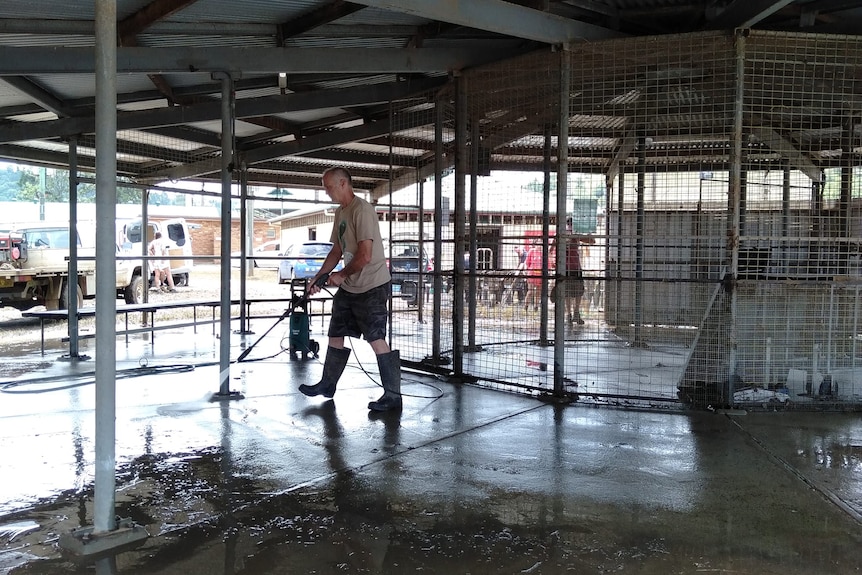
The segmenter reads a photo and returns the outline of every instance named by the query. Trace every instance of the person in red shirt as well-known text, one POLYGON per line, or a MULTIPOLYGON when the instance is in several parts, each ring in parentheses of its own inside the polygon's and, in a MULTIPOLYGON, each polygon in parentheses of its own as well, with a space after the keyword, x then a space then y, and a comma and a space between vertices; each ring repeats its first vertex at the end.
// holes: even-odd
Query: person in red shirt
POLYGON ((527 276, 527 289, 525 310, 531 309, 538 310, 541 295, 542 275, 542 252, 540 240, 538 238, 533 240, 527 252, 524 264, 525 272, 527 276))
POLYGON ((583 326, 584 321, 580 313, 581 301, 585 291, 585 286, 580 257, 580 244, 594 244, 596 240, 592 237, 572 233, 572 222, 567 220, 567 232, 563 239, 565 243, 565 267, 566 273, 564 277, 557 280, 562 286, 568 324, 576 323, 583 326))

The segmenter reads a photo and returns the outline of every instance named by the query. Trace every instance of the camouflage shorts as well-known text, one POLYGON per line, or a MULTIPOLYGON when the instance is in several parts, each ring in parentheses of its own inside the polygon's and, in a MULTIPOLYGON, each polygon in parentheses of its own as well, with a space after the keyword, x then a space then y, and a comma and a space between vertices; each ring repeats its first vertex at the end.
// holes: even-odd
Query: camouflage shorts
POLYGON ((358 294, 350 293, 343 289, 339 289, 334 295, 332 307, 332 314, 328 332, 328 337, 350 337, 357 338, 361 336, 370 342, 380 339, 385 339, 387 335, 388 305, 390 293, 390 283, 383 285, 358 294))

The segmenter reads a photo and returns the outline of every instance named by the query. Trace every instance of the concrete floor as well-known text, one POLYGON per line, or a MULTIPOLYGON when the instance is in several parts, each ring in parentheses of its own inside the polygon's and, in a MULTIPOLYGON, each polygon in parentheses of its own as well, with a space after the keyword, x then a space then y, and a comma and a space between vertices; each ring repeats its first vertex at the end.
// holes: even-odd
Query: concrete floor
MULTIPOLYGON (((631 573, 838 574, 862 572, 862 422, 856 414, 635 411, 542 403, 534 399, 404 373, 404 413, 372 417, 365 405, 378 396, 377 367, 366 343, 359 342, 334 400, 308 399, 296 390, 301 382, 316 382, 322 369, 319 361, 292 362, 279 352, 278 336, 265 339, 244 362, 231 366, 231 389, 243 393, 244 400, 210 402, 218 388, 217 343, 210 335, 165 332, 152 345, 143 339, 117 347, 117 515, 143 525, 151 536, 138 547, 93 563, 60 552, 57 537, 92 521, 94 458, 94 361, 56 361, 64 351, 58 344, 43 358, 36 349, 7 349, 0 361, 4 393, 0 395, 0 574, 119 573, 176 574, 397 573, 631 573)), ((233 336, 234 357, 258 336, 233 336)), ((80 352, 95 355, 85 342, 80 352)))

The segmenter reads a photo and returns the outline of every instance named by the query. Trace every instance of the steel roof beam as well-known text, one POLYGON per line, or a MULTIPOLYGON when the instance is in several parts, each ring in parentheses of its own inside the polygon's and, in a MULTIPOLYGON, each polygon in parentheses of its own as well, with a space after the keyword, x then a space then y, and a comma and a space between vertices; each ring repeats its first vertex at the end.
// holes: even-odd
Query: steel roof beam
MULTIPOLYGON (((354 75, 396 73, 435 73, 459 70, 507 57, 498 50, 479 50, 474 47, 421 49, 356 48, 294 48, 220 47, 117 47, 117 74, 215 73, 224 72, 239 77, 245 74, 279 74, 349 73, 354 75)), ((95 50, 90 47, 47 47, 43 46, 23 47, 0 46, 0 75, 69 74, 95 73, 95 50)))
POLYGON ((794 0, 736 0, 707 25, 709 29, 751 28, 769 16, 788 5, 794 2, 794 0))
MULTIPOLYGON (((360 141, 392 132, 389 121, 379 121, 359 126, 331 131, 304 138, 298 141, 269 145, 246 151, 242 156, 248 166, 282 157, 296 156, 337 146, 360 141)), ((196 177, 218 171, 220 158, 211 158, 202 161, 142 175, 146 180, 178 180, 196 177)), ((430 124, 433 120, 431 110, 396 116, 396 125, 402 130, 430 124)))
POLYGON ((341 0, 336 0, 333 2, 325 5, 290 21, 278 25, 278 31, 277 35, 278 45, 282 46, 285 39, 296 36, 317 28, 322 25, 332 22, 365 8, 364 6, 359 5, 341 0))
POLYGON ((620 37, 620 33, 612 30, 514 4, 501 0, 459 0, 441 2, 434 0, 354 0, 355 3, 399 13, 413 14, 432 20, 442 21, 496 33, 555 45, 584 40, 595 40, 620 37))
POLYGON ((27 96, 35 103, 44 109, 55 114, 59 117, 67 117, 75 115, 68 105, 40 86, 37 85, 27 78, 16 76, 0 77, 0 81, 5 83, 16 90, 27 96))

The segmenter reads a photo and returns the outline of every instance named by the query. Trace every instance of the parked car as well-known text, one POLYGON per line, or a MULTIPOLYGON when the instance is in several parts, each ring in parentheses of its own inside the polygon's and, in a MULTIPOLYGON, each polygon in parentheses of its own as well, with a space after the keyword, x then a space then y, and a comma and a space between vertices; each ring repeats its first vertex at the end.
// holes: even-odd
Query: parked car
MULTIPOLYGON (((281 261, 278 259, 269 259, 272 257, 280 257, 284 255, 280 247, 281 242, 277 241, 270 241, 262 244, 253 250, 252 254, 247 257, 255 268, 260 268, 277 269, 281 261)), ((241 251, 236 251, 231 253, 231 265, 234 267, 240 267, 241 263, 241 251)))
POLYGON ((426 284, 430 283, 433 261, 428 255, 424 247, 420 249, 419 241, 412 239, 393 239, 384 245, 385 253, 392 278, 392 295, 406 300, 407 305, 414 306, 418 304, 418 298, 424 293, 426 284), (422 283, 422 289, 420 289, 420 268, 423 272, 422 283))
MULTIPOLYGON (((310 241, 292 245, 283 254, 284 258, 280 261, 278 269, 278 284, 288 283, 293 279, 309 279, 315 276, 321 267, 332 246, 331 242, 310 241)), ((340 261, 334 271, 343 269, 340 261)))

